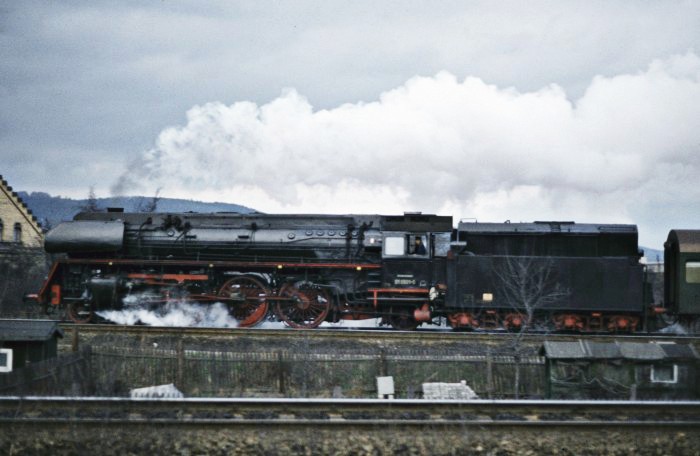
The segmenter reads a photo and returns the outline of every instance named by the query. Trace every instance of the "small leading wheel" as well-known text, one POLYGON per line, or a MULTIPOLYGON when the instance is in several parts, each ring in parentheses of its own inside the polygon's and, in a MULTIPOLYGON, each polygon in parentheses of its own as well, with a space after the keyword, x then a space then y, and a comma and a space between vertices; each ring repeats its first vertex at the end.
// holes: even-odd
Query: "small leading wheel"
POLYGON ((276 312, 279 319, 289 326, 295 328, 314 328, 320 325, 326 318, 329 312, 331 305, 331 301, 327 292, 322 288, 306 283, 296 286, 294 284, 288 283, 281 288, 279 294, 282 299, 276 304, 276 312))
POLYGON ((238 320, 239 327, 248 327, 253 326, 261 322, 267 314, 268 308, 267 298, 269 291, 260 280, 254 277, 246 276, 239 276, 228 280, 221 288, 218 294, 220 296, 226 298, 226 304, 231 315, 238 320))
POLYGON ((80 324, 89 323, 93 319, 94 315, 90 302, 79 302, 76 301, 69 303, 66 309, 66 313, 68 318, 75 323, 80 324))
POLYGON ((412 309, 408 308, 403 308, 401 309, 397 309, 394 315, 389 316, 388 321, 391 326, 395 329, 400 330, 415 330, 419 324, 414 317, 412 309))

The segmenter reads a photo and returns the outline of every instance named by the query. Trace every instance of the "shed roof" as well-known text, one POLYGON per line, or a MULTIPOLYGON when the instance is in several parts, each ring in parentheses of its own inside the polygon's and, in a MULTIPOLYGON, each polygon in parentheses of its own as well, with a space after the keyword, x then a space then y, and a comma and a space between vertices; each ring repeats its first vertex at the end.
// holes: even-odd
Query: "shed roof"
POLYGON ((620 351, 623 358, 637 360, 661 360, 667 357, 666 356, 665 352, 659 344, 651 343, 619 343, 620 351))
POLYGON ((662 343, 664 344, 658 344, 664 351, 667 357, 667 358, 674 359, 700 358, 694 346, 689 344, 662 343))
POLYGON ((56 336, 63 337, 63 332, 58 326, 58 322, 50 320, 32 320, 10 319, 0 319, 0 341, 14 342, 29 341, 46 341, 56 336))
POLYGON ((698 354, 691 345, 678 345, 674 343, 665 343, 615 342, 608 343, 594 342, 580 339, 575 342, 559 342, 545 341, 543 347, 544 355, 549 359, 623 359, 636 360, 693 359, 699 359, 698 354))

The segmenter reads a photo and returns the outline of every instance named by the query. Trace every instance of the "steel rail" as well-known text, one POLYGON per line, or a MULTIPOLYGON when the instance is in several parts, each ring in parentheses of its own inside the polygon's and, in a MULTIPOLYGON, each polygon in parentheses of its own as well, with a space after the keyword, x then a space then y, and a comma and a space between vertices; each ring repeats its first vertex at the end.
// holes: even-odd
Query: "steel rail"
POLYGON ((700 401, 667 402, 597 401, 537 401, 487 400, 455 401, 351 399, 327 399, 189 398, 185 399, 22 397, 0 397, 0 423, 19 425, 77 425, 81 424, 122 425, 136 424, 196 426, 200 425, 331 426, 341 425, 358 427, 379 425, 412 427, 417 426, 547 427, 591 427, 602 428, 613 426, 636 428, 700 428, 700 401))
POLYGON ((108 446, 116 453, 139 453, 150 447, 155 454, 165 451, 176 454, 181 447, 202 454, 214 451, 221 442, 227 451, 271 452, 298 452, 285 444, 294 441, 320 455, 331 450, 340 454, 364 454, 348 442, 360 441, 364 448, 387 447, 389 452, 410 446, 420 439, 420 448, 436 448, 436 442, 448 439, 440 454, 472 453, 475 448, 498 447, 504 439, 518 452, 532 447, 534 454, 572 444, 585 446, 591 438, 600 440, 597 448, 605 447, 605 439, 615 439, 619 446, 635 450, 634 444, 645 445, 660 454, 694 454, 700 427, 700 402, 554 401, 504 401, 494 400, 456 401, 354 399, 211 399, 197 398, 175 399, 82 398, 0 397, 0 440, 13 443, 15 450, 30 453, 40 439, 47 443, 41 448, 99 452, 101 447, 108 446))
POLYGON ((696 429, 700 428, 700 421, 664 421, 598 420, 537 420, 533 421, 523 420, 454 420, 428 419, 424 420, 372 419, 360 420, 330 419, 326 420, 282 419, 278 420, 272 419, 184 419, 180 420, 151 418, 146 419, 130 418, 121 419, 107 418, 103 419, 85 418, 22 418, 16 419, 0 418, 0 423, 10 424, 55 425, 116 425, 121 426, 125 425, 182 426, 232 426, 236 425, 249 426, 300 426, 317 428, 322 426, 335 427, 373 427, 377 426, 412 427, 428 428, 433 427, 516 427, 527 428, 532 427, 553 428, 608 428, 612 426, 620 428, 667 428, 675 430, 692 428, 696 429))
POLYGON ((351 409, 373 409, 396 412, 414 409, 425 411, 426 407, 451 411, 487 411, 520 410, 532 408, 540 412, 575 409, 578 413, 613 410, 618 413, 626 409, 636 411, 653 412, 700 413, 700 401, 636 401, 614 400, 511 400, 489 399, 457 400, 395 399, 279 398, 152 398, 100 397, 32 396, 0 396, 0 411, 34 405, 45 406, 85 406, 100 407, 112 405, 141 406, 148 410, 155 408, 175 406, 188 407, 216 407, 230 411, 231 407, 246 408, 274 409, 280 411, 293 407, 328 409, 334 416, 336 408, 351 409))

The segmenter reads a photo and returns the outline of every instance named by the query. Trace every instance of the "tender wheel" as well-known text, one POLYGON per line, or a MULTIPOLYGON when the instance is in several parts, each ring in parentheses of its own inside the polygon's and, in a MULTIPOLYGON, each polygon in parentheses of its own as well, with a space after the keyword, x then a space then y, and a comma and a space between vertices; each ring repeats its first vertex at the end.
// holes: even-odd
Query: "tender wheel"
POLYGON ((68 318, 75 323, 81 324, 88 323, 93 319, 94 315, 91 304, 88 302, 73 302, 67 305, 66 312, 68 318))
POLYGON ((322 288, 317 287, 312 284, 305 283, 298 286, 290 283, 283 286, 279 293, 280 297, 286 298, 277 302, 276 308, 276 312, 279 319, 289 326, 295 328, 314 328, 321 324, 326 318, 329 312, 331 305, 331 301, 327 292, 322 288))
POLYGON ((239 276, 231 279, 224 283, 224 284, 217 295, 227 298, 226 303, 232 316, 238 320, 239 327, 248 327, 253 326, 261 322, 267 313, 268 309, 267 297, 270 291, 265 287, 261 281, 256 278, 248 276, 239 276))

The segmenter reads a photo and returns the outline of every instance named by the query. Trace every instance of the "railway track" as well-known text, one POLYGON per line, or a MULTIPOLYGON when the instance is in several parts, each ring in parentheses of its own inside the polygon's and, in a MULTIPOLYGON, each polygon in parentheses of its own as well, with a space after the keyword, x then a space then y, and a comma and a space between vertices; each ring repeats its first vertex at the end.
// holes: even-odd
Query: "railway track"
POLYGON ((616 428, 694 430, 700 429, 700 402, 563 401, 459 401, 332 399, 138 399, 114 398, 13 397, 0 397, 0 422, 5 427, 16 425, 49 429, 53 426, 89 426, 93 425, 117 427, 141 426, 170 426, 190 428, 251 426, 261 428, 363 428, 380 426, 434 428, 456 427, 501 428, 534 428, 570 430, 616 428))
MULTIPOLYGON (((563 449, 581 450, 597 444, 588 454, 695 454, 700 442, 700 402, 558 401, 458 401, 335 399, 173 399, 79 398, 0 397, 0 442, 18 441, 6 454, 22 453, 65 454, 101 453, 107 448, 114 454, 138 453, 205 454, 380 454, 416 454, 568 454, 563 449), (46 442, 37 450, 36 441, 46 442)), ((341 361, 344 356, 366 356, 379 373, 415 356, 417 361, 472 361, 476 356, 497 357, 510 352, 501 349, 515 340, 528 348, 527 356, 537 356, 544 341, 573 341, 583 338, 598 342, 620 341, 645 343, 656 340, 700 346, 700 337, 665 334, 518 334, 486 331, 460 332, 434 328, 406 332, 376 328, 320 328, 309 330, 282 328, 214 328, 105 325, 60 324, 66 335, 60 343, 62 352, 81 345, 91 345, 96 353, 103 347, 173 350, 173 360, 187 360, 198 350, 281 356, 286 350, 308 362, 325 355, 341 361)), ((284 379, 285 397, 302 387, 284 379)))

